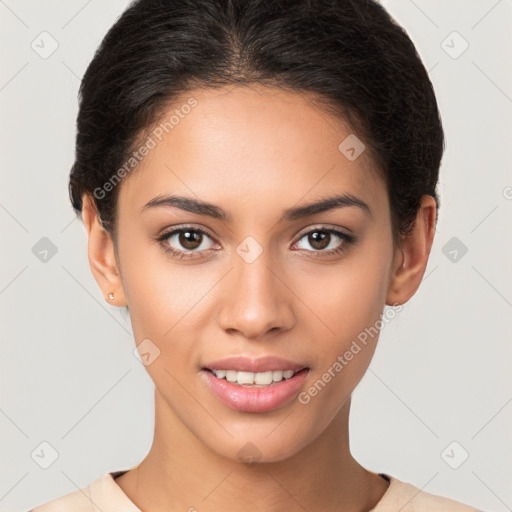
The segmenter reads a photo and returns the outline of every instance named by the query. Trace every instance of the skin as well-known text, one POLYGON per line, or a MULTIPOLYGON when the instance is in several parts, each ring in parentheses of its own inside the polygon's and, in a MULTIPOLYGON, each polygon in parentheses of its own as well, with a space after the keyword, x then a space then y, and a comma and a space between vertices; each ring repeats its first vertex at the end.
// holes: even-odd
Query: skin
MULTIPOLYGON (((83 220, 88 234, 88 255, 92 272, 105 297, 114 292, 113 305, 129 308, 136 344, 149 337, 161 353, 146 369, 155 385, 155 428, 153 445, 141 464, 115 480, 128 497, 143 511, 184 511, 193 507, 201 511, 369 511, 388 489, 388 482, 362 467, 350 454, 348 424, 351 393, 363 376, 374 354, 377 335, 306 406, 295 399, 278 409, 264 413, 241 413, 222 404, 201 379, 201 368, 210 361, 233 355, 256 357, 269 354, 300 362, 311 369, 303 389, 308 389, 346 351, 361 332, 378 321, 385 305, 403 304, 416 292, 425 271, 434 235, 436 208, 432 196, 423 196, 413 231, 402 239, 399 247, 393 246, 388 196, 384 182, 372 166, 369 149, 351 162, 337 148, 351 131, 345 123, 317 108, 307 95, 259 86, 247 88, 239 85, 215 90, 197 90, 190 94, 199 104, 161 141, 121 185, 117 213, 117 248, 99 223, 93 200, 84 194, 83 220), (156 239, 162 232, 183 224, 204 228, 209 233, 195 251, 196 258, 174 259, 156 239), (349 205, 290 221, 279 221, 284 209, 315 202, 334 194, 349 193, 367 203, 371 212, 349 205), (212 203, 226 211, 230 219, 222 220, 166 206, 141 210, 155 196, 172 193, 212 203), (355 243, 349 244, 333 235, 327 249, 318 248, 306 234, 326 226, 354 235, 355 243), (235 250, 248 235, 255 239, 264 252, 250 265, 235 250), (256 464, 245 464, 236 454, 249 442, 256 446, 261 457, 256 464), (320 252, 344 245, 344 251, 327 257, 320 252)), ((166 240, 176 249, 186 251, 176 235, 166 240)))

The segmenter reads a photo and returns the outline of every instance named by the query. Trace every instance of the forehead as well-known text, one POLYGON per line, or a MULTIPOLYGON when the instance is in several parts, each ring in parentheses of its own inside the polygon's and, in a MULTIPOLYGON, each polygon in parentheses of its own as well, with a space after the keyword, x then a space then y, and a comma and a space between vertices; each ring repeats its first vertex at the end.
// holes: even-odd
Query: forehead
POLYGON ((354 146, 358 152, 362 147, 348 125, 341 119, 328 114, 319 108, 310 95, 262 86, 231 86, 218 89, 197 89, 183 96, 169 108, 149 134, 152 147, 123 185, 119 200, 119 207, 142 205, 157 195, 163 193, 180 193, 218 204, 228 202, 233 205, 241 203, 261 210, 262 201, 279 205, 304 201, 333 192, 346 192, 361 196, 372 202, 386 202, 385 186, 377 172, 373 168, 373 162, 366 148, 356 159, 347 158, 346 146, 354 146))

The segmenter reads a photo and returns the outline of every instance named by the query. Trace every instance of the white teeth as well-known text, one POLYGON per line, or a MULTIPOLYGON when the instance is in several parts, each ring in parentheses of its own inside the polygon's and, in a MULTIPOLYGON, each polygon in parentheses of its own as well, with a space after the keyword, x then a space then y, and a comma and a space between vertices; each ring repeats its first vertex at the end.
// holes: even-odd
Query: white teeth
POLYGON ((238 372, 231 370, 227 370, 226 373, 226 380, 228 380, 230 382, 236 382, 237 380, 237 374, 238 372))
POLYGON ((262 372, 254 374, 254 383, 260 385, 269 385, 272 383, 273 379, 273 373, 272 371, 268 371, 266 372, 262 372))
POLYGON ((273 371, 273 380, 276 382, 278 382, 282 380, 283 376, 283 372, 279 370, 275 371, 273 371))
POLYGON ((249 372, 230 370, 211 370, 217 378, 225 379, 229 382, 240 385, 253 386, 266 386, 270 385, 274 382, 279 382, 284 379, 288 379, 295 375, 296 372, 292 370, 287 370, 283 371, 279 370, 253 373, 254 372, 249 372))
POLYGON ((237 383, 243 385, 252 385, 254 382, 254 373, 250 372, 237 372, 237 383))

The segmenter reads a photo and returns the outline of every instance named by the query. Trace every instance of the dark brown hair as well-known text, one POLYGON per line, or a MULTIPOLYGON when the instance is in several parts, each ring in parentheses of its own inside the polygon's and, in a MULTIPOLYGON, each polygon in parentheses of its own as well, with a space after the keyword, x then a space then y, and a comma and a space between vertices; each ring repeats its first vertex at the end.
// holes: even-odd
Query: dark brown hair
POLYGON ((439 168, 444 148, 444 135, 432 84, 410 38, 379 3, 372 0, 138 0, 131 3, 105 36, 83 78, 79 92, 80 106, 77 121, 76 158, 70 174, 69 190, 72 204, 77 214, 81 213, 83 192, 94 196, 98 213, 104 227, 115 238, 116 204, 120 186, 106 186, 130 157, 144 133, 160 119, 166 108, 187 92, 199 87, 218 87, 231 84, 264 84, 313 94, 330 112, 346 120, 368 148, 388 190, 394 236, 407 233, 413 225, 421 196, 429 193, 439 205, 436 189, 439 168))

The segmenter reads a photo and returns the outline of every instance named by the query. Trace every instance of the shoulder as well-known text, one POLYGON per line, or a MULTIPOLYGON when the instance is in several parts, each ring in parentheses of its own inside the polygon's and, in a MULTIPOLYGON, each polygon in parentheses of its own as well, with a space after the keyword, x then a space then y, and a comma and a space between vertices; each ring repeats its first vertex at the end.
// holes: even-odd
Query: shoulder
POLYGON ((93 481, 86 487, 71 492, 44 504, 37 506, 28 512, 104 512, 108 511, 139 512, 141 511, 132 503, 115 482, 111 474, 106 473, 93 481))
POLYGON ((90 486, 74 491, 36 507, 28 512, 64 512, 69 511, 80 512, 88 510, 98 510, 91 507, 92 503, 90 491, 90 486))
POLYGON ((404 482, 394 477, 388 476, 390 483, 388 489, 376 506, 371 512, 395 512, 399 510, 402 512, 483 512, 476 508, 448 498, 428 493, 407 482, 404 482))

